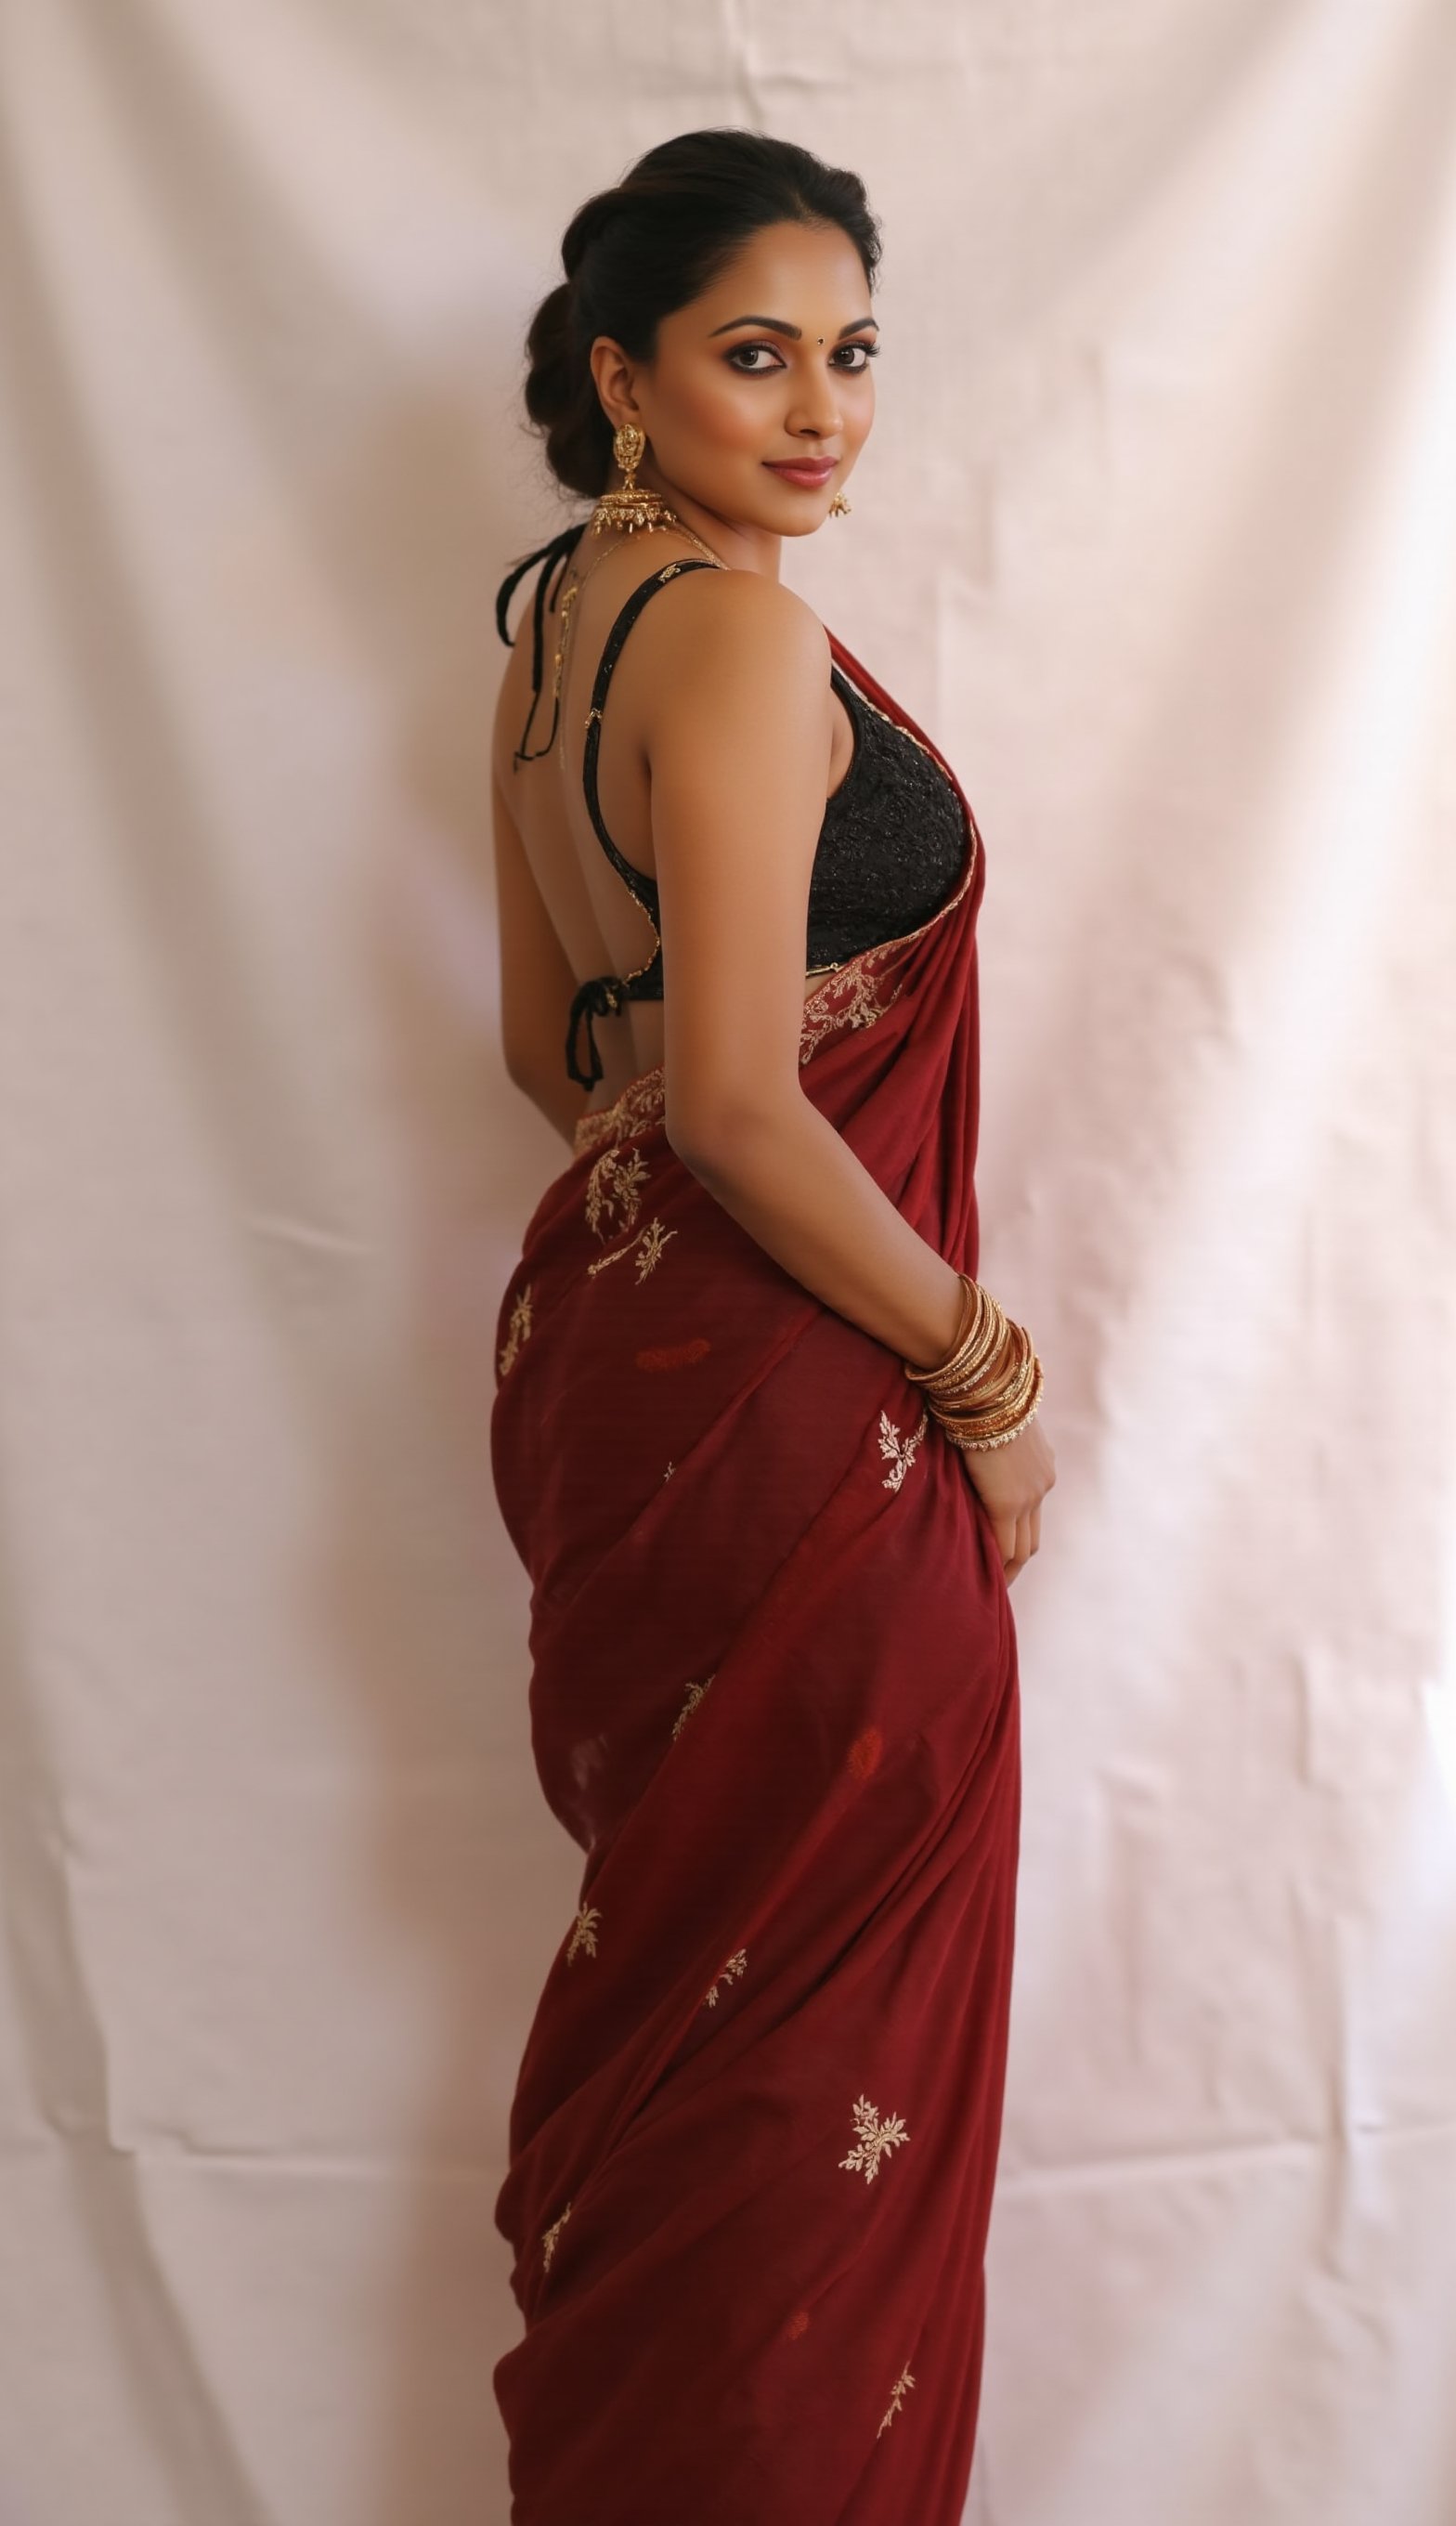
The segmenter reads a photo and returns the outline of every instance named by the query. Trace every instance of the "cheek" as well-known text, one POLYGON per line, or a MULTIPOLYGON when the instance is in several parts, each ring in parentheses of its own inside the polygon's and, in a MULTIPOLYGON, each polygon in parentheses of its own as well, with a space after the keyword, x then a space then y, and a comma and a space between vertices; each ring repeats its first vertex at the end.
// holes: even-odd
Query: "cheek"
POLYGON ((728 370, 693 382, 682 396, 680 408, 683 424, 693 434, 727 454, 754 450, 764 437, 770 419, 764 410, 756 410, 752 396, 728 370))

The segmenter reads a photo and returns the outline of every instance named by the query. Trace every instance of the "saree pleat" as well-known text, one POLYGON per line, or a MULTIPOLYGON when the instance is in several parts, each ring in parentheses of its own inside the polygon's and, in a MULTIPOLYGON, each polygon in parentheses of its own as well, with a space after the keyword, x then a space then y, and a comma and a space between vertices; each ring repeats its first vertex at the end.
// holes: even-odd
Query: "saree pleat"
MULTIPOLYGON (((530 2025, 510 2114, 510 2167, 495 2208, 526 2331, 493 2373, 509 2440, 515 2526, 957 2526, 975 2446, 984 2325, 983 2250, 1000 2130, 1013 1946, 1020 1788, 1016 1642, 1003 1571, 987 1514, 897 1358, 781 1270, 690 1175, 665 1140, 660 1068, 578 1126, 577 1155, 537 1203, 500 1307, 492 1451, 501 1513, 530 1578, 530 1734, 543 1795, 585 1855, 578 1895, 530 2025)), ((975 936, 984 847, 960 784, 966 859, 954 895, 921 930, 851 959, 805 1001, 801 1084, 909 1221, 957 1267, 977 1271, 978 1006, 975 936)), ((837 640, 833 651, 878 707, 921 734, 837 640)))

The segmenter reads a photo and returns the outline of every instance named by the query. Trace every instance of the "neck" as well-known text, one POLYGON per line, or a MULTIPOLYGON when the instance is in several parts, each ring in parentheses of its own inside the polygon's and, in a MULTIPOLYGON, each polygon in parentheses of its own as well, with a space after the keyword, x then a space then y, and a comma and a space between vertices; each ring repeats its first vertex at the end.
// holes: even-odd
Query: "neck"
POLYGON ((720 558, 731 568, 749 570, 776 581, 780 578, 781 537, 774 531, 724 516, 666 478, 649 460, 637 470, 637 482, 666 499, 684 524, 694 530, 720 558))

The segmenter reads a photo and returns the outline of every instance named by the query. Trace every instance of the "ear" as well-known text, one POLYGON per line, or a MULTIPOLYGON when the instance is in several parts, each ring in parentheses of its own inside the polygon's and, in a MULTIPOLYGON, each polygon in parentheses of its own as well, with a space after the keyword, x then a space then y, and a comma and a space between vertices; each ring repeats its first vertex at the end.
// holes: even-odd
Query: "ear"
POLYGON ((601 334, 594 339, 589 354, 590 368, 600 403, 614 430, 627 421, 643 426, 641 410, 635 393, 633 365, 617 342, 601 334))

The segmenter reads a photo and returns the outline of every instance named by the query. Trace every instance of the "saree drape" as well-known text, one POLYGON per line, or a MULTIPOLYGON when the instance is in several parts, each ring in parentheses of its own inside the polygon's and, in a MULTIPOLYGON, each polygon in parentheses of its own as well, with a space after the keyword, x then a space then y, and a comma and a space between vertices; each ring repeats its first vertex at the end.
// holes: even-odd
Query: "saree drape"
MULTIPOLYGON (((544 1797, 585 1854, 578 1895, 530 2026, 510 2117, 510 2168, 496 2205, 526 2332, 493 2372, 510 2447, 513 2526, 957 2526, 968 2487, 981 2375, 984 2246, 1002 2114, 1021 1790, 1016 1642, 1004 1574, 987 1514, 897 1356, 806 1291, 717 1204, 666 1142, 661 1067, 577 1126, 576 1156, 538 1202, 500 1306, 491 1455, 503 1518, 531 1581, 530 1734, 544 1797)), ((907 1219, 955 1266, 976 1273, 979 1056, 976 924, 984 882, 984 844, 959 783, 967 848, 956 891, 922 929, 853 958, 805 1001, 801 1084, 907 1219)), ((833 655, 879 709, 924 734, 832 638, 833 655)))

